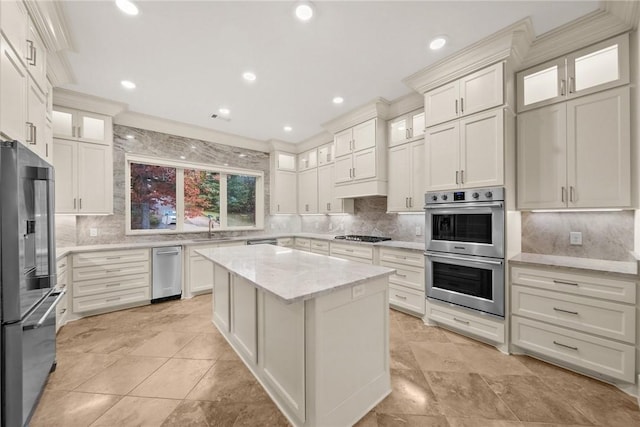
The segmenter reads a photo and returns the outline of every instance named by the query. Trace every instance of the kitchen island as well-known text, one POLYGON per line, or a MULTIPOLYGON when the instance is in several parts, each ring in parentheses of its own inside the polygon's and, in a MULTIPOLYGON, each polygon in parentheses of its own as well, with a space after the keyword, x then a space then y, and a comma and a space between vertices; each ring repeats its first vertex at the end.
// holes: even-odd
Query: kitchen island
POLYGON ((299 426, 347 426, 355 423, 390 393, 389 343, 388 278, 395 270, 269 245, 203 249, 197 252, 213 262, 214 274, 213 305, 213 322, 292 424, 299 426))

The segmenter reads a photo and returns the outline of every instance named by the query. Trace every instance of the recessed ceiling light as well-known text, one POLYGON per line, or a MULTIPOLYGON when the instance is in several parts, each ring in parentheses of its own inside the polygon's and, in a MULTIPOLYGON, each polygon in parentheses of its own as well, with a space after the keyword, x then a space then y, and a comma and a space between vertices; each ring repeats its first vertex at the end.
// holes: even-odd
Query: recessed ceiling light
POLYGON ((239 154, 239 158, 240 157, 242 158, 247 157, 247 155, 243 153, 239 154))
POLYGON ((195 145, 191 145, 191 149, 196 149, 196 146, 195 145))
POLYGON ((314 14, 314 10, 312 5, 308 2, 299 2, 295 8, 295 14, 298 19, 304 22, 308 21, 312 18, 314 14))
POLYGON ((251 82, 256 80, 256 75, 252 72, 246 72, 242 75, 244 79, 251 82))
POLYGON ((338 96, 334 97, 333 100, 332 100, 334 104, 342 104, 344 101, 343 97, 338 96))
POLYGON ((227 163, 222 164, 225 166, 229 166, 229 164, 227 163))
POLYGON ((284 126, 283 128, 285 132, 290 132, 292 131, 292 127, 290 126, 284 126))
POLYGON ((230 110, 227 108, 220 108, 219 111, 220 114, 226 115, 230 114, 230 110))
POLYGON ((126 139, 127 139, 131 140, 135 138, 134 136, 129 134, 130 135, 126 135, 126 139))
POLYGON ((185 158, 186 160, 186 157, 182 155, 181 157, 180 155, 180 159, 184 160, 185 158))
POLYGON ((116 4, 119 9, 123 12, 129 15, 136 15, 140 12, 139 11, 137 7, 134 3, 129 0, 116 0, 116 4))
POLYGON ((132 82, 128 80, 123 80, 122 82, 121 80, 121 85, 127 89, 135 89, 136 87, 135 83, 132 82))
POLYGON ((445 46, 445 45, 447 41, 446 37, 442 36, 439 36, 430 41, 429 48, 433 50, 438 50, 445 46))

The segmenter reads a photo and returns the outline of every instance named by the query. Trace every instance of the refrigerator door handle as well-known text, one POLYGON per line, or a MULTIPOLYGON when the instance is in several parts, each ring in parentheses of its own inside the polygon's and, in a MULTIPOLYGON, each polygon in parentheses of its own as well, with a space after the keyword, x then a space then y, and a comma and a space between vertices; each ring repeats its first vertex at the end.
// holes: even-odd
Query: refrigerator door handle
POLYGON ((31 328, 35 329, 41 327, 54 309, 55 309, 58 304, 66 294, 66 289, 61 290, 63 291, 59 291, 55 300, 52 304, 33 327, 31 328))
POLYGON ((35 311, 39 309, 50 296, 56 292, 56 290, 55 289, 51 289, 41 300, 28 311, 26 312, 24 316, 24 320, 25 320, 32 316, 35 311))

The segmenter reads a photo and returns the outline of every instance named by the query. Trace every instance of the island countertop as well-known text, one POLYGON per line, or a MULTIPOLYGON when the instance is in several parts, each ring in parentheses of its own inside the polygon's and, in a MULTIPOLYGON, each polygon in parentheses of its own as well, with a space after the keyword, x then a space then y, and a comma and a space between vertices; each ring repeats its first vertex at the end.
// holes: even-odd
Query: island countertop
POLYGON ((388 276, 394 273, 394 269, 350 261, 273 245, 253 245, 218 248, 201 249, 196 252, 220 266, 244 278, 260 288, 289 303, 310 299, 326 294, 347 286, 353 286, 377 278, 388 276))

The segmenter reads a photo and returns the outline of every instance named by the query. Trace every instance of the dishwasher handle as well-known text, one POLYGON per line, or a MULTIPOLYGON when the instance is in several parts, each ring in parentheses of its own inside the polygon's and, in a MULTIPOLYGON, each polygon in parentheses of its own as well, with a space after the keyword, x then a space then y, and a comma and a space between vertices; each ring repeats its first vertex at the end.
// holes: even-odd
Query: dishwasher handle
POLYGON ((180 254, 180 251, 167 251, 163 252, 156 252, 155 255, 176 255, 180 254))

